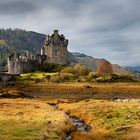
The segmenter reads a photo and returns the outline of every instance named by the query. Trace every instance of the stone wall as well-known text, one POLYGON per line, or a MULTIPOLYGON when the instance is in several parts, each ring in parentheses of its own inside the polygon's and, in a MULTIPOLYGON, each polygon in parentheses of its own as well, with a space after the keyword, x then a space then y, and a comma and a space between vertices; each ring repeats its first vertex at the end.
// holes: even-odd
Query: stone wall
POLYGON ((9 56, 7 62, 8 62, 7 66, 8 64, 8 73, 13 74, 20 74, 21 73, 21 69, 20 65, 21 67, 18 53, 15 52, 13 53, 9 56))
POLYGON ((47 61, 50 63, 54 63, 64 65, 68 64, 67 63, 67 58, 68 54, 67 47, 61 46, 60 45, 58 46, 53 47, 55 46, 49 46, 46 48, 47 56, 47 61))

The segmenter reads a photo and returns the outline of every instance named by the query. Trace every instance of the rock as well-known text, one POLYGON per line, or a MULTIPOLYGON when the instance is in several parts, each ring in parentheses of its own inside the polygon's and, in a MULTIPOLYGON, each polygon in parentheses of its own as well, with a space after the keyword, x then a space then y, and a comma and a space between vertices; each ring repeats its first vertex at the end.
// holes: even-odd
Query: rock
POLYGON ((132 100, 128 99, 125 99, 121 101, 125 102, 130 102, 132 100))
POLYGON ((114 100, 114 102, 122 102, 122 100, 121 99, 118 99, 114 100))
POLYGON ((131 99, 122 99, 124 100, 120 99, 116 99, 116 100, 113 101, 116 102, 125 102, 123 103, 127 102, 131 102, 131 99))

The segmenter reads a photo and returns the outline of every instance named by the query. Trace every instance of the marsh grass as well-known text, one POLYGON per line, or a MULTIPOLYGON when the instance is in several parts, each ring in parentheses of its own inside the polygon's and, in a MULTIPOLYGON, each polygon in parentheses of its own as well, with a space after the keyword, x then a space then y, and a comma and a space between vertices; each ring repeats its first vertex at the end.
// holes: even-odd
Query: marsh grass
MULTIPOLYGON (((59 108, 64 110, 74 116, 78 117, 82 120, 83 120, 91 126, 93 127, 92 131, 90 133, 86 134, 89 139, 89 140, 93 138, 94 139, 107 139, 120 140, 123 135, 132 132, 132 128, 135 127, 133 126, 139 122, 140 122, 140 112, 138 103, 117 103, 109 101, 101 100, 94 100, 91 99, 83 101, 77 103, 65 104, 61 104, 60 103, 59 108)), ((85 135, 83 134, 76 134, 73 136, 78 137, 78 135, 85 135)), ((84 139, 82 140, 86 140, 88 139, 84 139)))
POLYGON ((0 139, 3 140, 21 140, 46 139, 63 139, 65 136, 65 131, 67 131, 69 127, 69 123, 68 123, 65 115, 63 112, 55 110, 45 102, 41 101, 33 100, 16 99, 18 100, 6 99, 1 99, 0 102, 0 139))

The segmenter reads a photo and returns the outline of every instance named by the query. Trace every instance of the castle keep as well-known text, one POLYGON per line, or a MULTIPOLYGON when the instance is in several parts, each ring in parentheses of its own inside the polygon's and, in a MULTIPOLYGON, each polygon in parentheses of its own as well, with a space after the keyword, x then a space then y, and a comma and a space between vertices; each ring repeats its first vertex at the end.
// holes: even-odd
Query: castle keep
POLYGON ((41 49, 41 53, 39 54, 35 54, 33 55, 27 52, 23 55, 19 56, 20 55, 16 52, 12 53, 8 58, 8 72, 12 74, 17 74, 25 72, 29 72, 33 70, 36 70, 47 63, 51 63, 63 65, 68 65, 69 58, 68 57, 68 52, 67 48, 68 44, 68 40, 66 39, 65 39, 64 35, 59 35, 58 30, 54 30, 54 32, 51 36, 47 35, 46 38, 44 45, 41 49))
POLYGON ((51 63, 62 64, 60 65, 65 65, 67 64, 68 52, 67 48, 68 44, 68 40, 66 39, 65 39, 64 35, 60 35, 58 34, 58 30, 54 30, 54 32, 51 36, 47 35, 45 45, 41 50, 41 55, 46 55, 47 57, 47 62, 51 63))

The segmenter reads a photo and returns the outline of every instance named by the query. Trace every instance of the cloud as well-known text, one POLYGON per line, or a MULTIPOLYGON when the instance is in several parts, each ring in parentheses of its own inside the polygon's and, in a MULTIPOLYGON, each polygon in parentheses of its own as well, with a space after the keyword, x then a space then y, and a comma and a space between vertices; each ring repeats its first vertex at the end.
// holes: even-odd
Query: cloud
POLYGON ((123 65, 140 65, 139 59, 140 47, 139 48, 140 40, 140 7, 139 9, 140 1, 138 0, 90 0, 42 0, 0 0, 0 26, 7 28, 11 27, 14 28, 20 28, 28 30, 32 30, 46 34, 51 34, 53 29, 58 29, 70 40, 69 49, 71 51, 76 51, 89 54, 95 57, 103 57, 109 60, 113 63, 117 63, 123 65))

